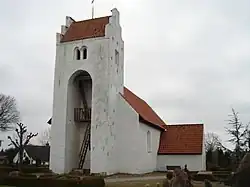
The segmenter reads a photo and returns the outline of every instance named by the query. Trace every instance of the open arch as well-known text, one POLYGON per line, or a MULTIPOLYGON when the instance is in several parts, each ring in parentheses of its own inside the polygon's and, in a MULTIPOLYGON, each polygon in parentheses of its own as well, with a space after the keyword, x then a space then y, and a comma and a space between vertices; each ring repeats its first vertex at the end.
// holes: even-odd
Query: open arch
POLYGON ((72 75, 69 79, 68 83, 67 96, 67 111, 66 140, 66 145, 65 149, 67 150, 66 156, 67 163, 69 170, 74 168, 85 169, 90 169, 90 145, 91 147, 90 138, 91 121, 92 101, 92 79, 90 75, 87 71, 79 70, 72 74, 72 75))

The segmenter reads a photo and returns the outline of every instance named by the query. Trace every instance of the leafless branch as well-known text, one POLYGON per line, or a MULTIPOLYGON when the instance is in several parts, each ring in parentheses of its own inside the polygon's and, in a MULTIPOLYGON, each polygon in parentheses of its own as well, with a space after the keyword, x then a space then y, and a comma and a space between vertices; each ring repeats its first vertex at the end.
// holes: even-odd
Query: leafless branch
POLYGON ((228 141, 235 145, 235 152, 237 160, 239 160, 241 156, 241 154, 244 150, 246 148, 245 139, 245 138, 248 133, 248 126, 243 124, 240 120, 238 112, 236 112, 232 107, 232 114, 229 115, 228 125, 230 126, 226 127, 226 131, 231 137, 228 141))
POLYGON ((11 142, 9 145, 14 145, 16 149, 17 148, 18 150, 19 146, 19 145, 16 139, 15 142, 9 135, 8 138, 11 142))
POLYGON ((217 149, 217 148, 221 148, 223 147, 221 141, 221 140, 217 134, 213 133, 206 133, 205 138, 205 147, 206 151, 210 150, 213 151, 217 149))
POLYGON ((32 138, 37 136, 38 134, 37 132, 36 134, 30 133, 31 134, 27 135, 26 142, 25 140, 24 147, 29 143, 32 138))
POLYGON ((17 135, 16 136, 17 138, 15 140, 9 136, 8 137, 8 138, 10 141, 11 142, 10 145, 14 145, 19 151, 19 156, 20 160, 19 165, 19 169, 23 168, 22 167, 23 157, 23 153, 26 145, 28 145, 28 144, 32 138, 37 136, 38 134, 39 133, 33 134, 35 133, 28 133, 27 135, 27 126, 21 123, 17 123, 17 127, 15 131, 17 135))

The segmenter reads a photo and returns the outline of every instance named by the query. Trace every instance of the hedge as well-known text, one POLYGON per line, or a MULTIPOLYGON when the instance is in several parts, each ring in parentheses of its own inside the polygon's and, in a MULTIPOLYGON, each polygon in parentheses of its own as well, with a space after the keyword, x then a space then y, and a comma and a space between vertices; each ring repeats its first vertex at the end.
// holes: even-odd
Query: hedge
POLYGON ((213 175, 231 175, 232 173, 232 171, 212 171, 213 175))
POLYGON ((94 187, 104 187, 105 185, 104 179, 101 177, 97 177, 87 176, 89 177, 84 177, 81 179, 66 179, 46 178, 40 178, 16 177, 1 177, 0 180, 0 185, 16 186, 21 187, 47 187, 94 187))
POLYGON ((215 177, 215 176, 207 174, 194 174, 196 175, 192 175, 192 179, 196 181, 204 181, 206 179, 210 181, 219 181, 218 178, 215 177))
MULTIPOLYGON (((47 173, 51 172, 48 167, 29 167, 25 166, 22 168, 22 172, 27 173, 47 173)), ((0 173, 9 173, 13 171, 17 171, 18 169, 19 168, 12 166, 14 167, 9 166, 5 166, 5 167, 0 166, 0 173)))
POLYGON ((215 174, 210 175, 212 174, 194 174, 196 175, 192 175, 192 179, 198 181, 205 181, 203 180, 207 179, 211 181, 225 181, 229 180, 232 176, 233 175, 226 174, 222 174, 218 175, 220 174, 213 175, 215 174))

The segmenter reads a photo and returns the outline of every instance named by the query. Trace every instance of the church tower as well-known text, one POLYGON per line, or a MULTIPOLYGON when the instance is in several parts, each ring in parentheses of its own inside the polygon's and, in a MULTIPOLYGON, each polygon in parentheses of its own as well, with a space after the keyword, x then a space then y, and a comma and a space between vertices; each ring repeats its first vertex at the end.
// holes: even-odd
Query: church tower
POLYGON ((119 21, 119 13, 117 9, 113 9, 111 16, 102 17, 98 18, 80 21, 76 21, 70 17, 66 17, 66 24, 61 27, 61 33, 57 33, 56 38, 56 57, 54 77, 53 111, 51 133, 50 167, 53 172, 60 173, 68 172, 75 168, 84 169, 89 169, 91 173, 104 173, 108 174, 115 173, 116 169, 116 153, 115 149, 116 129, 116 98, 119 93, 123 94, 124 78, 124 44, 121 34, 121 27, 119 21))

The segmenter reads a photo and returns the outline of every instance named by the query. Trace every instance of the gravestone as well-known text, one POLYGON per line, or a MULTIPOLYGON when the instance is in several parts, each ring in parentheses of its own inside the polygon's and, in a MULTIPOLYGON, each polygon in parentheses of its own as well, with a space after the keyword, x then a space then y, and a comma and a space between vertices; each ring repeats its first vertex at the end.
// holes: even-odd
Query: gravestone
POLYGON ((172 180, 171 181, 170 186, 173 187, 191 187, 192 185, 190 180, 189 182, 188 174, 184 171, 178 168, 177 167, 174 171, 174 176, 172 180))
POLYGON ((204 186, 207 187, 212 187, 212 184, 209 180, 205 179, 204 182, 204 186))
POLYGON ((245 155, 241 161, 235 174, 233 175, 232 180, 232 187, 249 187, 250 181, 250 154, 249 152, 245 154, 245 155))

